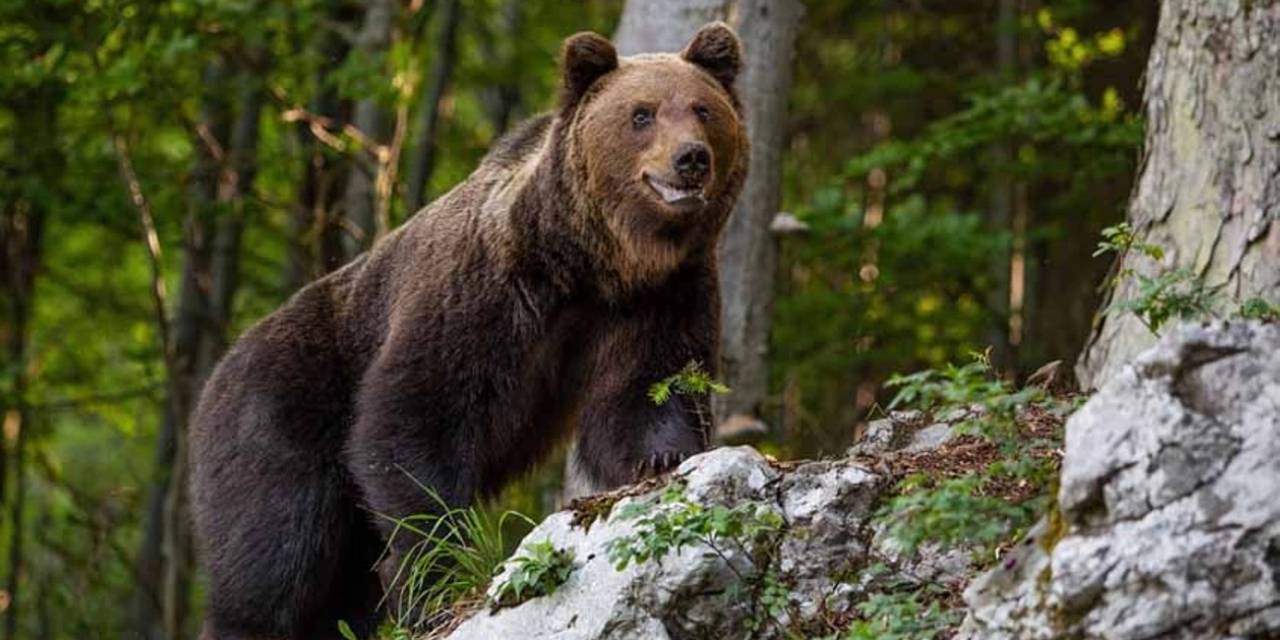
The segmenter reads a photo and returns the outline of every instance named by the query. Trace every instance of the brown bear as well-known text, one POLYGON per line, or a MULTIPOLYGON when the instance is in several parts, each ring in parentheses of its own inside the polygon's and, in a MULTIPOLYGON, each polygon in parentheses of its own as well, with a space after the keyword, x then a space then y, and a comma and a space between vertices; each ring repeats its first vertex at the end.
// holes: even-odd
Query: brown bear
POLYGON ((303 289, 237 340, 206 384, 191 427, 193 512, 209 577, 206 638, 337 638, 340 619, 363 637, 375 629, 385 589, 396 607, 390 575, 415 540, 393 533, 395 519, 439 509, 423 485, 454 507, 494 493, 576 430, 577 466, 599 487, 614 487, 666 469, 707 446, 706 397, 677 396, 659 406, 645 396, 650 386, 695 360, 711 368, 717 360, 719 302, 714 247, 748 171, 747 137, 733 83, 741 65, 741 43, 727 26, 717 23, 702 28, 682 52, 619 58, 609 40, 589 32, 568 38, 562 49, 563 91, 556 111, 524 124, 497 143, 472 175, 350 264, 303 289), (381 578, 374 566, 391 539, 381 578))

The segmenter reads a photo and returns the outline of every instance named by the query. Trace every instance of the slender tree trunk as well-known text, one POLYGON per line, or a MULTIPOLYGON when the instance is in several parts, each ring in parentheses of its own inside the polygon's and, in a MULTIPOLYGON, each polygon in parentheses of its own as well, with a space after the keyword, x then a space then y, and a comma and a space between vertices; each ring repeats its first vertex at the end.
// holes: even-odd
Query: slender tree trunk
POLYGON ((238 288, 242 238, 249 200, 257 173, 257 150, 264 89, 257 73, 243 73, 240 78, 239 114, 231 134, 231 146, 220 198, 227 208, 219 220, 213 246, 209 321, 205 329, 209 339, 204 344, 198 369, 201 384, 226 349, 235 293, 238 288))
POLYGON ((493 37, 486 38, 483 45, 489 59, 500 61, 503 67, 504 77, 502 81, 486 88, 481 94, 481 100, 487 116, 493 126, 495 138, 507 130, 521 103, 520 91, 514 75, 517 70, 513 67, 517 62, 516 56, 511 53, 514 49, 514 43, 519 40, 523 21, 522 0, 506 0, 503 5, 501 30, 493 37), (505 48, 500 48, 499 41, 505 44, 505 48))
POLYGON ((205 86, 210 88, 203 108, 184 247, 184 264, 177 310, 172 325, 172 362, 170 390, 157 446, 156 478, 149 492, 138 565, 138 586, 133 599, 133 636, 156 640, 186 637, 187 614, 194 555, 187 501, 186 420, 204 381, 224 349, 236 285, 246 203, 256 174, 256 152, 263 93, 258 71, 239 73, 240 92, 235 123, 231 124, 232 111, 223 98, 232 91, 221 63, 207 69, 205 86))
MULTIPOLYGON (((375 162, 368 153, 363 152, 355 155, 343 199, 347 235, 344 239, 344 251, 348 260, 371 246, 377 232, 377 201, 375 183, 377 169, 375 162)), ((396 11, 395 0, 365 0, 365 10, 361 27, 356 37, 355 50, 363 55, 377 58, 385 54, 391 43, 396 11)), ((356 102, 351 123, 372 141, 379 144, 386 142, 391 124, 391 116, 374 96, 356 102)))
MULTIPOLYGON (((39 584, 36 596, 36 616, 34 636, 35 640, 49 640, 53 639, 52 630, 52 615, 50 603, 50 581, 43 581, 39 584)), ((46 507, 42 509, 35 525, 37 531, 46 531, 51 524, 50 510, 46 507)))
POLYGON ((433 67, 430 84, 424 93, 420 113, 419 129, 407 182, 406 208, 411 214, 426 204, 426 195, 429 181, 434 169, 434 160, 441 104, 451 79, 457 58, 457 35, 461 14, 461 0, 442 0, 439 5, 441 25, 438 37, 438 47, 433 67))
POLYGON ((733 391, 716 399, 716 415, 719 422, 735 416, 760 417, 768 390, 767 356, 778 247, 769 227, 781 204, 781 160, 785 138, 786 109, 792 77, 792 57, 804 6, 797 0, 632 0, 626 3, 616 38, 620 53, 627 54, 649 51, 679 51, 703 23, 723 19, 737 30, 745 47, 745 67, 736 85, 744 105, 751 144, 751 168, 741 198, 721 237, 718 249, 722 306, 720 376, 733 391))
MULTIPOLYGON (((305 163, 294 210, 290 218, 290 245, 283 286, 287 292, 295 291, 312 280, 340 266, 343 261, 341 210, 337 203, 343 193, 347 166, 312 133, 310 121, 300 120, 296 125, 296 133, 305 163)), ((347 56, 350 46, 341 35, 331 29, 319 35, 323 39, 319 47, 323 59, 314 77, 317 92, 308 105, 308 110, 315 115, 332 120, 339 129, 346 124, 342 114, 342 104, 331 76, 347 56)), ((346 16, 335 13, 334 20, 343 23, 346 16)))
POLYGON ((248 71, 240 76, 241 90, 238 116, 231 133, 231 144, 219 184, 220 212, 213 241, 206 315, 193 374, 185 379, 187 390, 175 445, 171 477, 165 501, 165 553, 167 561, 163 595, 165 635, 169 638, 187 637, 187 618, 194 561, 194 542, 191 530, 187 488, 189 463, 186 428, 187 418, 209 374, 226 348, 228 327, 239 273, 240 247, 246 204, 256 173, 256 150, 263 93, 256 72, 248 71))
MULTIPOLYGON (((992 285, 989 289, 987 303, 990 319, 987 331, 987 343, 992 349, 992 357, 999 367, 1008 367, 1014 364, 1011 354, 1009 325, 1010 319, 1010 289, 1011 279, 1009 250, 1005 249, 992 256, 989 268, 992 285)), ((993 231, 1006 234, 1012 231, 1011 224, 1015 202, 1015 184, 1010 172, 1013 155, 1010 141, 996 143, 991 149, 991 162, 995 169, 991 179, 990 206, 987 217, 987 223, 993 231)), ((1017 33, 1016 0, 999 0, 996 19, 996 50, 995 69, 1000 82, 1011 83, 1016 73, 1017 33)))
MULTIPOLYGON (((4 616, 4 638, 18 639, 18 621, 23 604, 26 485, 26 464, 28 445, 34 425, 27 395, 29 384, 28 345, 29 327, 34 306, 35 284, 41 258, 47 201, 52 195, 19 191, 0 212, 1 264, 4 268, 3 288, 6 316, 3 333, 6 360, 12 368, 11 395, 0 418, 4 435, 16 434, 8 466, 13 474, 8 517, 9 536, 7 590, 10 601, 4 616)), ((61 96, 61 86, 44 84, 14 98, 16 148, 24 150, 31 165, 31 175, 39 177, 49 192, 55 192, 64 160, 56 145, 56 108, 61 96)))
POLYGON ((184 226, 183 266, 173 327, 172 346, 174 370, 169 373, 175 378, 165 403, 156 448, 152 481, 148 491, 136 572, 137 583, 131 604, 133 637, 151 640, 164 640, 165 605, 163 595, 168 562, 165 552, 168 518, 166 508, 174 481, 174 465, 180 434, 185 424, 185 408, 191 405, 189 380, 194 379, 204 324, 209 314, 206 284, 209 274, 220 165, 224 160, 231 113, 226 97, 229 92, 226 69, 220 61, 206 67, 203 78, 207 92, 202 98, 201 114, 196 135, 188 214, 184 226))
MULTIPOLYGON (((167 383, 167 401, 163 411, 174 416, 183 416, 180 377, 180 369, 177 365, 173 350, 173 329, 167 308, 168 298, 163 269, 162 249, 152 207, 144 192, 142 184, 131 159, 131 151, 128 139, 117 127, 112 115, 112 104, 107 104, 103 110, 104 118, 112 144, 120 179, 127 192, 129 201, 136 212, 150 270, 150 290, 153 316, 167 383)), ((181 435, 181 428, 173 430, 175 434, 181 435)), ((159 442, 163 444, 164 436, 160 434, 159 442)))
MULTIPOLYGON (((1147 70, 1145 96, 1148 135, 1127 219, 1139 241, 1161 245, 1167 251, 1161 265, 1133 251, 1121 257, 1121 268, 1147 274, 1186 268, 1225 298, 1227 309, 1255 296, 1280 304, 1280 107, 1280 50, 1274 35, 1280 31, 1280 3, 1275 0, 1164 0, 1147 70)), ((1155 340, 1151 332, 1132 314, 1104 307, 1095 320, 1094 332, 1078 364, 1077 376, 1085 389, 1099 387, 1155 340)), ((1123 278, 1111 292, 1109 303, 1130 300, 1136 295, 1133 278, 1123 278)))

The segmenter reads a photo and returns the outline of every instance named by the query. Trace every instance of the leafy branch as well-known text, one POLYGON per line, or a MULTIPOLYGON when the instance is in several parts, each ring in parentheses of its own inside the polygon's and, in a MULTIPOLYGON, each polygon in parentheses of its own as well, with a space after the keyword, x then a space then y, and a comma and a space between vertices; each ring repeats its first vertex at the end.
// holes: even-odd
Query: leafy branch
POLYGON ((690 361, 678 372, 652 385, 649 390, 648 396, 653 403, 660 406, 666 404, 670 399, 673 393, 698 396, 710 393, 723 394, 730 392, 729 387, 713 378, 709 373, 704 370, 698 361, 690 361))

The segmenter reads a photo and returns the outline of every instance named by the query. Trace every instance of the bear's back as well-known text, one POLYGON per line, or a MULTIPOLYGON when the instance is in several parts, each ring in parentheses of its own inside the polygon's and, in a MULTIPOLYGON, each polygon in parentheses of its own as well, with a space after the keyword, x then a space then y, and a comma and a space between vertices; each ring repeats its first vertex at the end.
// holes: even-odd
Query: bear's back
POLYGON ((521 164, 539 152, 553 120, 552 114, 544 114, 526 120, 498 138, 483 159, 480 166, 490 164, 502 167, 510 167, 521 164))

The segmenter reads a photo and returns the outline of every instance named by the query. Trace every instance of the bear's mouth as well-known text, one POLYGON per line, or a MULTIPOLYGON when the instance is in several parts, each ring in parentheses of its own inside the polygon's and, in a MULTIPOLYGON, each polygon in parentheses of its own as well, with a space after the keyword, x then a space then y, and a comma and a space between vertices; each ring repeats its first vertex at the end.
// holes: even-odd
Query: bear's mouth
POLYGON ((666 205, 678 208, 690 208, 702 206, 705 202, 702 186, 688 187, 677 185, 650 174, 644 174, 644 180, 666 205))

